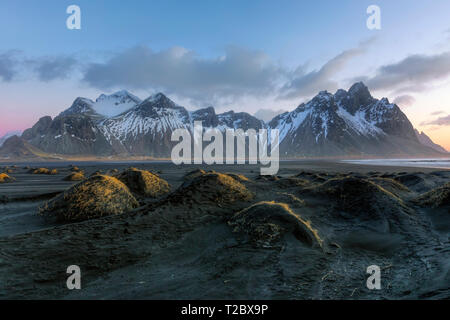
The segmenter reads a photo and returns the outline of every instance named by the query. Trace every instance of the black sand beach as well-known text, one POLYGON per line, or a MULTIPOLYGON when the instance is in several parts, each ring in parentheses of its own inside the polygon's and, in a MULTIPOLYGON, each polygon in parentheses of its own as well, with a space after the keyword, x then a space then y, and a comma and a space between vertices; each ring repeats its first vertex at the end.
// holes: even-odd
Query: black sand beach
POLYGON ((0 168, 9 165, 14 182, 0 184, 0 298, 9 299, 251 299, 450 299, 450 215, 448 197, 449 171, 426 168, 373 166, 337 162, 305 161, 281 161, 278 176, 261 177, 258 165, 232 166, 176 166, 168 162, 126 163, 63 162, 43 163, 2 164, 0 168), (79 222, 64 222, 38 215, 38 208, 79 181, 63 181, 74 169, 69 165, 78 166, 86 178, 97 172, 108 176, 132 167, 150 171, 169 183, 171 192, 155 197, 136 195, 138 207, 120 214, 79 222), (82 289, 71 291, 66 288, 66 270, 69 265, 79 265, 82 271, 82 289), (382 290, 369 290, 366 286, 366 267, 377 264, 382 270, 382 290), (31 174, 26 166, 33 168, 45 167, 58 170, 58 174, 31 174), (222 174, 199 173, 188 179, 185 175, 198 168, 222 174), (275 209, 271 203, 287 205, 275 209), (266 217, 258 221, 259 211, 266 217), (256 205, 256 211, 244 210, 256 205), (309 229, 317 233, 317 237, 311 235, 309 229))

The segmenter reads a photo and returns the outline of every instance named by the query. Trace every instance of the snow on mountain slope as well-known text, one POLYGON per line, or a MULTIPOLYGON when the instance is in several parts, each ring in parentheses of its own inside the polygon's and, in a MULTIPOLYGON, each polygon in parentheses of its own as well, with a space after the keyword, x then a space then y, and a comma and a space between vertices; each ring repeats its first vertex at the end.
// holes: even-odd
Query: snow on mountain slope
POLYGON ((131 139, 139 139, 140 136, 149 135, 154 137, 168 135, 175 130, 181 128, 185 128, 192 132, 194 121, 202 121, 204 129, 212 127, 217 128, 222 131, 229 129, 236 129, 241 128, 245 130, 249 128, 259 129, 263 127, 263 122, 246 113, 236 113, 232 111, 217 115, 212 107, 197 110, 189 112, 185 108, 178 105, 161 93, 149 97, 137 106, 118 116, 107 119, 100 122, 99 127, 109 141, 116 140, 123 144, 131 139))
POLYGON ((394 104, 389 103, 388 99, 374 99, 364 83, 356 83, 347 91, 340 89, 334 95, 324 90, 308 102, 298 106, 295 110, 278 115, 267 124, 247 113, 230 111, 217 115, 213 107, 189 111, 178 105, 160 92, 142 101, 126 91, 120 91, 110 95, 102 95, 95 101, 78 97, 71 106, 55 118, 43 117, 31 128, 26 130, 22 136, 24 140, 46 152, 62 154, 129 155, 142 155, 168 158, 175 143, 171 141, 172 132, 177 129, 185 128, 193 132, 194 121, 202 121, 204 131, 208 128, 217 128, 223 132, 227 129, 257 130, 264 128, 279 130, 280 155, 288 157, 320 156, 354 156, 427 155, 436 155, 437 149, 430 143, 421 143, 406 115, 394 104))
POLYGON ((337 113, 346 123, 350 127, 354 130, 361 135, 367 135, 376 136, 385 133, 381 129, 376 126, 373 122, 367 120, 365 112, 361 111, 362 110, 358 111, 353 115, 346 111, 343 107, 339 106, 337 113))
POLYGON ((241 129, 245 130, 252 129, 258 130, 265 127, 265 123, 261 120, 260 120, 249 114, 244 112, 239 112, 237 113, 233 111, 229 111, 224 113, 217 115, 218 123, 218 129, 224 132, 227 129, 241 129))
POLYGON ((182 107, 176 105, 162 94, 152 96, 133 108, 118 116, 102 121, 98 126, 108 140, 116 139, 123 144, 126 140, 149 134, 155 137, 172 131, 176 129, 189 127, 190 123, 190 117, 188 112, 182 107))
POLYGON ((280 115, 275 118, 271 121, 271 125, 269 124, 273 129, 279 129, 279 138, 280 144, 288 134, 290 132, 295 132, 303 122, 311 113, 311 109, 306 109, 305 105, 303 104, 297 108, 297 109, 290 113, 288 112, 280 115))
POLYGON ((105 95, 103 94, 98 97, 92 107, 96 113, 108 117, 113 117, 127 111, 141 103, 142 101, 137 97, 124 90, 116 92, 110 95, 105 95))
POLYGON ((101 115, 97 114, 93 108, 94 102, 91 100, 86 98, 78 97, 78 99, 77 97, 71 106, 71 107, 65 110, 59 114, 59 116, 82 115, 87 115, 93 117, 101 117, 101 115))
POLYGON ((326 91, 322 91, 306 104, 302 104, 293 111, 276 116, 269 124, 271 129, 278 129, 280 133, 280 151, 287 156, 331 156, 385 154, 420 154, 433 153, 433 150, 419 143, 413 127, 406 116, 397 105, 389 103, 388 99, 384 98, 379 100, 372 97, 368 89, 362 82, 354 84, 348 91, 340 89, 334 95, 326 91))
POLYGON ((141 101, 139 98, 124 90, 109 95, 101 94, 96 100, 95 102, 90 99, 80 97, 76 99, 70 108, 62 112, 60 115, 64 116, 76 114, 83 114, 99 118, 99 117, 108 118, 116 116, 138 105, 141 101))

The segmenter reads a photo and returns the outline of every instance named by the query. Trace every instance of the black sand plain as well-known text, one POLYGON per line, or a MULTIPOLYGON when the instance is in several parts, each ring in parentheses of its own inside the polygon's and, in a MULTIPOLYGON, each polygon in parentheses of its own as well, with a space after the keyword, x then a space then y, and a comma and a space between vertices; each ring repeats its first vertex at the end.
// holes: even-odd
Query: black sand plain
POLYGON ((449 193, 450 171, 423 168, 370 166, 336 162, 306 161, 282 161, 277 176, 259 177, 260 165, 175 166, 169 162, 124 163, 76 162, 0 164, 0 173, 7 164, 14 182, 0 184, 0 299, 450 299, 450 216, 449 193), (77 166, 88 177, 97 172, 108 175, 133 167, 154 172, 170 184, 171 191, 154 199, 136 195, 139 207, 120 214, 79 222, 63 222, 38 215, 38 208, 79 181, 63 181, 72 171, 70 164, 77 166), (82 271, 82 290, 68 290, 66 286, 68 265, 79 265, 82 271), (366 268, 377 264, 381 269, 381 290, 368 290, 366 268), (30 168, 58 169, 57 175, 30 174, 30 168), (223 173, 227 176, 202 173, 186 174, 199 169, 223 173))

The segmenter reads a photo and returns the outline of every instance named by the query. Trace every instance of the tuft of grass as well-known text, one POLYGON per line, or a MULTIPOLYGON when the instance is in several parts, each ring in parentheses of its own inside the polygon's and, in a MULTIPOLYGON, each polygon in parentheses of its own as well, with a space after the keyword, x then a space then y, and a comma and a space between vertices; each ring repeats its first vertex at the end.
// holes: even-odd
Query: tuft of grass
POLYGON ((246 182, 250 181, 245 175, 241 174, 229 173, 227 173, 225 174, 240 182, 246 182))
POLYGON ((450 183, 446 183, 445 185, 441 186, 423 194, 416 199, 416 202, 423 206, 430 206, 433 208, 438 208, 446 206, 450 206, 450 183))
POLYGON ((229 221, 229 225, 233 227, 235 232, 239 231, 247 233, 256 243, 265 246, 269 246, 280 239, 282 235, 291 232, 299 240, 313 246, 323 247, 323 241, 319 235, 317 230, 312 227, 310 222, 303 219, 290 208, 288 204, 271 201, 263 201, 252 205, 249 207, 236 213, 229 221))
POLYGON ((83 172, 74 172, 70 174, 63 179, 65 181, 81 181, 85 180, 85 176, 84 176, 83 172))
POLYGON ((31 171, 32 174, 39 174, 54 175, 58 174, 58 170, 57 169, 53 169, 51 170, 47 168, 38 168, 31 171))
POLYGON ((216 172, 207 172, 186 182, 169 197, 170 202, 180 204, 195 203, 203 205, 209 204, 220 207, 240 201, 248 201, 254 198, 254 194, 247 189, 241 182, 237 181, 228 175, 216 172))
POLYGON ((196 169, 194 170, 193 170, 184 175, 183 180, 186 181, 190 181, 196 178, 205 174, 206 174, 206 171, 202 169, 196 169))
POLYGON ((0 173, 0 183, 7 183, 14 182, 15 180, 15 178, 9 176, 8 174, 4 173, 0 173))
POLYGON ((141 196, 155 198, 170 192, 170 185, 163 179, 159 177, 159 176, 148 171, 136 169, 137 168, 130 168, 115 176, 118 179, 124 183, 134 193, 141 195, 141 196))

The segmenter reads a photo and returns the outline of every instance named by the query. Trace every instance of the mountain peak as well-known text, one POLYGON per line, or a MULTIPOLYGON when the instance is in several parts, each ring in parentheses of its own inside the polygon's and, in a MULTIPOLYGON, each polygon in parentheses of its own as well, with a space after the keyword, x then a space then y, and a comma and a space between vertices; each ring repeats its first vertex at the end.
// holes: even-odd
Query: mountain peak
POLYGON ((167 99, 171 100, 168 97, 161 92, 159 92, 157 93, 152 95, 145 100, 146 101, 150 101, 155 102, 161 100, 167 99))
POLYGON ((373 102, 374 100, 369 91, 366 85, 362 82, 358 82, 353 84, 347 92, 344 90, 338 90, 334 96, 339 105, 343 106, 347 111, 354 115, 357 110, 362 106, 366 106, 373 102))
POLYGON ((439 152, 444 153, 448 153, 448 151, 440 145, 433 142, 431 138, 426 135, 423 131, 420 132, 416 129, 414 129, 417 137, 419 141, 421 144, 429 147, 439 152))
POLYGON ((317 107, 321 106, 328 105, 331 100, 332 100, 333 96, 332 94, 325 90, 321 91, 311 100, 311 101, 306 104, 309 106, 317 107))
POLYGON ((79 114, 94 114, 95 112, 93 109, 94 102, 92 100, 85 98, 81 97, 77 97, 74 101, 70 107, 64 111, 60 113, 60 116, 65 116, 79 114))
POLYGON ((90 99, 82 97, 77 97, 74 101, 72 105, 72 106, 80 104, 83 104, 92 105, 94 102, 90 99))
POLYGON ((107 100, 117 100, 118 103, 124 103, 128 101, 131 101, 136 103, 140 103, 142 101, 138 97, 132 94, 126 90, 120 90, 109 95, 105 94, 101 94, 96 100, 96 103, 101 102, 107 100))
POLYGON ((368 97, 372 97, 368 88, 363 82, 355 82, 350 88, 348 92, 349 94, 353 96, 357 95, 361 97, 363 96, 368 97))
POLYGON ((343 89, 338 89, 334 95, 337 100, 340 100, 348 95, 348 92, 343 89))
POLYGON ((210 114, 214 115, 216 114, 215 111, 214 107, 210 106, 203 108, 195 110, 194 112, 193 110, 193 113, 198 114, 210 114))
POLYGON ((161 107, 175 107, 178 105, 174 102, 164 94, 162 92, 158 92, 158 93, 152 95, 143 101, 142 105, 147 105, 149 104, 153 106, 153 105, 157 105, 161 107))

